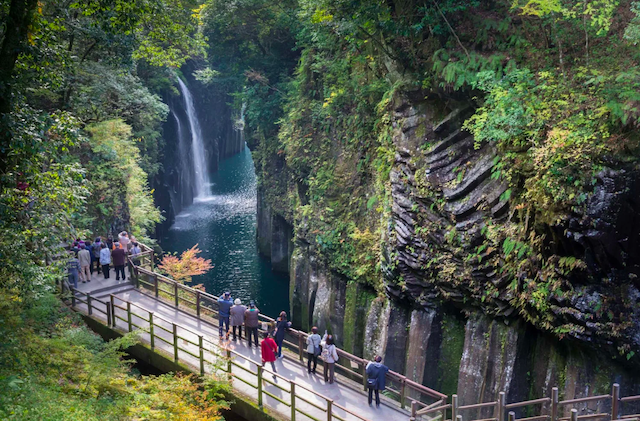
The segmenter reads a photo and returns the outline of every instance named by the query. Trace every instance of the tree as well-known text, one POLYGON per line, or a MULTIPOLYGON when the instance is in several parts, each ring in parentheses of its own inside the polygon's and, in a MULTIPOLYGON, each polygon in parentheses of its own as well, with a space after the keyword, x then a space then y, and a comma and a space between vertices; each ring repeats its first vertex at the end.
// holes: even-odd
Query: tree
POLYGON ((164 256, 159 266, 160 270, 168 275, 178 282, 185 283, 191 282, 192 276, 204 274, 213 267, 210 259, 206 259, 196 256, 202 251, 198 249, 198 243, 191 248, 183 252, 179 258, 174 255, 168 255, 164 256))

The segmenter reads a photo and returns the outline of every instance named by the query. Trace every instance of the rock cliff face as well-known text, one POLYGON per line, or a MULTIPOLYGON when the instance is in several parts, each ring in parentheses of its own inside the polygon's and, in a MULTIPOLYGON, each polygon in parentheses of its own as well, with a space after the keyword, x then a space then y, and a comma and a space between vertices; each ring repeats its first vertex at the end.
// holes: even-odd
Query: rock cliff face
MULTIPOLYGON (((637 171, 633 168, 607 169, 598 174, 594 193, 588 200, 586 216, 576 214, 554 225, 537 224, 526 229, 543 231, 546 240, 539 250, 540 256, 572 256, 588 262, 578 278, 568 275, 559 289, 544 297, 545 325, 537 315, 542 310, 522 298, 527 286, 519 276, 504 270, 506 256, 502 247, 491 247, 487 226, 500 226, 506 231, 530 222, 514 218, 506 181, 492 175, 497 151, 491 143, 478 144, 460 126, 474 112, 470 103, 428 98, 418 92, 398 96, 393 103, 393 141, 396 157, 390 175, 390 219, 383 221, 385 294, 380 294, 329 269, 312 240, 297 237, 290 243, 293 223, 274 213, 265 200, 259 200, 259 241, 263 250, 283 269, 284 244, 289 257, 292 317, 303 330, 315 325, 335 333, 339 347, 368 359, 381 353, 389 367, 420 383, 449 394, 458 392, 461 405, 493 400, 504 390, 510 402, 550 395, 551 387, 558 386, 564 399, 608 392, 613 381, 623 384, 625 396, 640 391, 640 376, 627 368, 636 364, 635 350, 640 346, 640 311, 638 307, 637 259, 640 233, 635 216, 640 210, 637 171)), ((464 414, 485 419, 486 413, 464 414)))

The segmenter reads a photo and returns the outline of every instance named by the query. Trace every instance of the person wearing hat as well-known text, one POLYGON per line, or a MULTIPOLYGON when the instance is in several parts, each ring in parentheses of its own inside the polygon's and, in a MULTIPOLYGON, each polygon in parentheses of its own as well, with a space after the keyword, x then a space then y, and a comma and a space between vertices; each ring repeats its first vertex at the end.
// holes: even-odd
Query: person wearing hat
POLYGON ((252 336, 253 334, 254 342, 255 346, 258 347, 258 338, 259 316, 259 310, 256 306, 254 301, 250 300, 249 309, 246 310, 244 316, 244 320, 248 342, 248 347, 251 348, 252 344, 251 345, 252 336))
POLYGON ((228 337, 230 318, 230 310, 233 305, 233 300, 232 300, 230 292, 226 292, 219 297, 218 301, 219 323, 219 335, 222 340, 223 336, 223 332, 225 332, 227 337, 228 337), (227 328, 223 331, 223 324, 227 328))
POLYGON ((244 322, 244 315, 247 308, 242 304, 240 299, 236 298, 233 305, 230 310, 230 323, 232 328, 233 336, 233 341, 236 341, 236 328, 238 331, 238 335, 242 341, 242 326, 244 322))

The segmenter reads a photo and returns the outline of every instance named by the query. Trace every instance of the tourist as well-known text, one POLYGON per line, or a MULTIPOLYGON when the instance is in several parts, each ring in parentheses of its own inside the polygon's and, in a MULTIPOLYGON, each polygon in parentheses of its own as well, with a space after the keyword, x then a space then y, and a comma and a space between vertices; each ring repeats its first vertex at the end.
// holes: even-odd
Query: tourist
POLYGON ((270 362, 272 368, 274 373, 277 372, 275 365, 276 357, 277 345, 273 338, 269 334, 269 332, 264 332, 264 338, 261 342, 261 352, 262 364, 263 368, 266 362, 270 362))
POLYGON ((106 244, 109 250, 113 250, 113 241, 112 237, 109 236, 106 241, 106 244))
POLYGON ((122 277, 122 281, 126 280, 125 271, 126 257, 126 253, 124 248, 118 247, 121 245, 117 242, 113 244, 115 245, 116 249, 112 251, 111 255, 113 263, 114 268, 116 272, 116 281, 120 281, 120 274, 122 277))
POLYGON ((128 246, 130 242, 128 235, 126 231, 124 231, 119 234, 119 241, 120 245, 125 252, 126 254, 128 251, 128 246))
POLYGON ((256 306, 254 301, 252 299, 249 304, 249 309, 245 310, 244 323, 245 321, 246 334, 248 342, 248 347, 251 348, 252 344, 251 345, 252 336, 253 334, 254 343, 257 348, 258 346, 258 338, 259 316, 259 310, 256 306))
POLYGON ((84 242, 80 242, 79 247, 80 249, 78 253, 78 259, 80 267, 80 279, 84 283, 91 281, 91 274, 90 270, 91 260, 91 254, 86 247, 84 242))
POLYGON ((233 305, 233 300, 232 300, 230 292, 226 292, 219 297, 218 301, 219 323, 219 335, 222 340, 223 336, 223 332, 225 332, 228 339, 230 316, 230 310, 233 305), (226 329, 223 331, 223 323, 226 329))
POLYGON ((136 241, 132 241, 131 255, 133 264, 139 267, 140 261, 141 260, 137 257, 141 254, 141 249, 136 241))
POLYGON ((390 369, 382 363, 382 356, 375 356, 375 362, 369 362, 366 367, 368 394, 368 400, 369 406, 372 406, 372 396, 375 391, 376 408, 379 408, 380 402, 379 392, 385 390, 385 384, 386 374, 390 369))
POLYGON ((276 328, 274 333, 275 337, 276 344, 278 345, 278 358, 283 358, 282 351, 282 345, 284 341, 286 331, 291 327, 291 323, 287 319, 286 311, 282 311, 276 321, 276 328))
POLYGON ((91 255, 92 259, 91 266, 91 273, 93 273, 93 265, 95 261, 95 269, 98 274, 100 271, 100 264, 99 260, 101 247, 101 241, 100 237, 96 237, 95 241, 91 246, 91 255))
POLYGON ((324 380, 330 384, 334 384, 334 374, 335 364, 338 360, 337 349, 334 343, 334 339, 332 335, 327 335, 326 330, 321 343, 323 348, 322 353, 323 362, 324 366, 324 380))
POLYGON ((100 263, 102 267, 103 275, 105 279, 109 279, 109 266, 111 262, 111 253, 109 249, 105 243, 102 243, 101 247, 100 256, 100 263))
POLYGON ((230 323, 232 327, 233 337, 233 341, 236 341, 236 328, 238 331, 238 335, 242 341, 242 326, 244 323, 244 316, 247 309, 246 306, 242 305, 240 299, 235 299, 234 304, 230 310, 230 323))
POLYGON ((311 334, 307 337, 306 341, 307 345, 308 363, 308 373, 316 373, 317 361, 319 356, 321 352, 321 337, 317 332, 318 328, 314 326, 311 330, 311 334), (313 369, 310 367, 313 360, 313 369))
POLYGON ((80 267, 79 262, 72 249, 69 253, 69 258, 67 263, 68 275, 69 285, 77 289, 78 285, 79 273, 79 269, 80 267))

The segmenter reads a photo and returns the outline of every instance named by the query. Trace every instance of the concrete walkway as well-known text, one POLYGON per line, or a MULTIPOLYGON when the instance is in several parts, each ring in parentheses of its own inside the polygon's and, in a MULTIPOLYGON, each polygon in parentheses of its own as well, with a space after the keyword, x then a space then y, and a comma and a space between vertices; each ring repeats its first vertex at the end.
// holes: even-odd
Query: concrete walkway
MULTIPOLYGON (((179 360, 191 366, 198 372, 201 361, 193 355, 199 355, 198 336, 203 336, 204 359, 207 363, 205 369, 206 373, 217 372, 221 377, 225 375, 220 366, 227 366, 227 360, 219 357, 226 347, 234 351, 232 372, 235 378, 231 384, 235 390, 257 401, 257 368, 261 361, 260 352, 256 347, 249 348, 245 340, 220 342, 217 327, 190 314, 179 310, 167 303, 149 296, 136 289, 127 281, 116 282, 112 272, 111 279, 105 280, 102 275, 94 273, 91 283, 79 284, 78 290, 107 303, 112 293, 115 297, 114 304, 126 308, 126 301, 131 303, 131 323, 144 330, 149 330, 149 312, 153 312, 154 321, 155 349, 173 358, 174 353, 173 334, 173 322, 177 325, 178 336, 185 339, 179 341, 179 360)), ((306 364, 301 364, 296 354, 286 353, 285 358, 276 362, 277 376, 272 375, 269 363, 264 369, 263 384, 264 395, 263 404, 287 419, 291 419, 291 408, 275 398, 291 404, 289 379, 296 382, 296 408, 305 412, 320 420, 327 420, 327 398, 333 401, 333 414, 344 420, 408 420, 410 415, 392 403, 383 401, 379 409, 367 405, 367 397, 361 385, 339 376, 334 385, 326 384, 321 373, 322 365, 320 360, 317 374, 307 374, 306 364), (360 416, 354 416, 336 407, 335 403, 360 416)), ((116 307, 116 327, 125 331, 129 329, 126 311, 116 307)), ((106 322, 106 306, 93 300, 93 317, 106 322)), ((75 309, 87 313, 87 305, 77 301, 75 309)), ((140 332, 142 342, 150 343, 149 332, 140 332)), ((297 411, 295 420, 312 420, 310 418, 297 411)))

